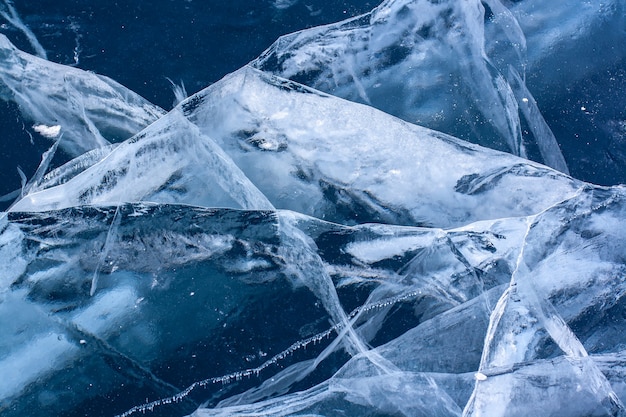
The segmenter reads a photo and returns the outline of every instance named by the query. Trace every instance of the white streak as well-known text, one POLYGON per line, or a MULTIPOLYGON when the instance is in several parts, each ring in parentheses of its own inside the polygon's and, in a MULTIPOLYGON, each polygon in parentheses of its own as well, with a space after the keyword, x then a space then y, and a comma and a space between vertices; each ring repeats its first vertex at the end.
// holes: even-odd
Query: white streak
POLYGON ((26 37, 33 48, 36 55, 43 59, 47 59, 47 53, 37 39, 35 35, 22 21, 14 7, 11 0, 4 0, 4 7, 0 7, 0 15, 17 29, 21 31, 26 37))

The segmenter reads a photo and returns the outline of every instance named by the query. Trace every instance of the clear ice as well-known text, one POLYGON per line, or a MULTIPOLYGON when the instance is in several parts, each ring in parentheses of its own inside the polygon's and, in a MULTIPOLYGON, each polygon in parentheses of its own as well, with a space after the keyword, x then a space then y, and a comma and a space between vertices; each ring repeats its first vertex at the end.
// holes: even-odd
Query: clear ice
MULTIPOLYGON (((546 6, 537 0, 507 1, 387 0, 364 16, 283 36, 256 60, 187 98, 179 86, 176 106, 168 113, 109 78, 22 52, 0 33, 0 98, 17 105, 24 123, 40 127, 54 142, 33 178, 25 178, 18 199, 0 215, 0 413, 4 416, 100 415, 285 416, 626 416, 626 187, 594 185, 568 175, 578 167, 574 156, 563 152, 526 80, 549 86, 564 81, 551 71, 551 62, 590 47, 598 37, 624 43, 624 1, 587 2, 572 0, 546 6), (57 168, 47 169, 57 147, 73 158, 57 168)), ((623 62, 624 50, 571 69, 565 81, 574 83, 602 66, 623 62)), ((0 3, 0 16, 28 35, 12 3, 0 3)), ((297 1, 273 1, 269 7, 280 10, 296 7, 297 1)))

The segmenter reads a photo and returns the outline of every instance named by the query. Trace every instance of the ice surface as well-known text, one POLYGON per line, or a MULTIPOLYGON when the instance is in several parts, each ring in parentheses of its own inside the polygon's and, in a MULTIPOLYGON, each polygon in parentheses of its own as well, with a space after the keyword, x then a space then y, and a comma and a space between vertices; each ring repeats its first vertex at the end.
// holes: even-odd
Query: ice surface
POLYGON ((626 189, 586 187, 573 197, 535 216, 481 222, 452 230, 377 225, 341 226, 290 212, 216 210, 170 205, 140 204, 93 208, 86 207, 36 213, 10 213, 2 235, 4 252, 21 250, 27 265, 5 272, 13 275, 5 286, 2 306, 9 311, 22 311, 26 323, 4 338, 4 367, 17 363, 24 353, 16 340, 27 340, 36 347, 57 327, 62 341, 55 357, 89 364, 73 371, 72 398, 61 394, 69 380, 61 375, 64 361, 41 361, 21 378, 29 380, 7 386, 4 401, 17 416, 36 401, 45 411, 65 407, 54 401, 46 405, 31 395, 43 383, 51 397, 85 409, 102 393, 117 391, 105 381, 123 381, 126 393, 162 399, 148 408, 179 404, 184 409, 199 391, 213 398, 211 408, 200 408, 195 415, 224 415, 316 413, 328 416, 336 406, 350 413, 375 411, 384 415, 462 415, 499 415, 528 415, 530 401, 539 410, 571 409, 570 415, 615 415, 622 410, 620 391, 612 388, 622 353, 624 320, 615 321, 613 310, 621 308, 625 265, 623 241, 626 189), (83 390, 80 384, 94 383, 94 373, 106 375, 97 393, 83 390), (196 370, 180 375, 166 370, 191 362, 196 370), (89 296, 93 272, 100 268, 100 281, 93 297, 89 296), (130 375, 115 368, 121 359, 135 370, 130 375), (197 357, 220 357, 220 365, 199 362, 197 357), (54 327, 41 326, 40 312, 53 319, 54 327), (354 350, 355 337, 375 350, 354 350), (313 382, 304 393, 280 395, 313 382), (115 237, 109 237, 110 225, 120 216, 115 237), (175 395, 186 386, 193 387, 186 397, 175 395), (96 255, 108 244, 105 258, 96 255), (232 390, 247 390, 231 399, 232 390), (247 334, 241 342, 231 334, 247 334), (176 312, 161 307, 176 304, 176 312), (314 383, 323 374, 324 383, 314 383))
MULTIPOLYGON (((276 207, 294 210, 328 220, 343 223, 378 221, 448 227, 479 220, 535 213, 575 193, 580 183, 545 167, 508 155, 474 146, 440 133, 404 122, 367 106, 349 102, 311 90, 296 83, 268 75, 249 67, 245 67, 184 101, 167 116, 118 147, 101 161, 70 179, 63 169, 51 175, 51 185, 59 182, 56 177, 64 177, 63 184, 47 187, 45 182, 14 206, 13 211, 57 209, 79 204, 112 203, 127 201, 175 202, 206 206, 260 209, 272 207, 259 191, 276 207), (518 190, 513 199, 507 192, 512 189, 518 190), (181 110, 191 123, 181 120, 181 110)), ((86 165, 74 161, 66 171, 73 172, 72 165, 86 165)), ((92 153, 84 157, 91 163, 92 153)))
MULTIPOLYGON (((624 188, 616 190, 587 189, 578 196, 540 215, 528 219, 529 232, 520 238, 519 232, 524 229, 518 220, 504 228, 516 231, 518 246, 524 240, 526 251, 518 253, 519 259, 507 259, 508 268, 516 268, 511 285, 496 286, 479 296, 422 322, 404 334, 378 348, 377 352, 395 366, 393 372, 381 373, 365 354, 356 356, 329 380, 305 392, 247 405, 223 403, 224 408, 199 410, 194 416, 267 414, 272 415, 315 414, 330 415, 334 406, 353 414, 375 411, 383 415, 462 415, 487 415, 558 415, 579 416, 624 414, 623 404, 612 384, 619 386, 623 336, 622 320, 611 330, 610 343, 599 349, 585 346, 589 337, 589 315, 593 315, 592 323, 604 319, 621 299, 625 266, 623 252, 624 227, 616 226, 614 219, 624 216, 624 188), (529 269, 522 278, 520 261, 529 269), (399 386, 411 386, 411 392, 404 393, 399 386), (593 233, 593 244, 588 243, 588 233, 593 233), (493 308, 498 294, 502 294, 501 301, 493 308), (482 359, 481 354, 483 339, 486 344, 482 359), (430 404, 429 398, 438 398, 430 404), (491 324, 487 318, 491 311, 491 324)), ((504 224, 494 225, 500 232, 504 224)))
POLYGON ((340 23, 311 29, 282 37, 252 64, 256 67, 354 101, 366 103, 409 121, 451 134, 476 143, 523 155, 517 103, 505 79, 490 63, 485 52, 484 11, 480 1, 458 2, 403 1, 391 0, 384 2, 370 13, 340 23))
POLYGON ((103 155, 105 152, 91 152, 58 169, 36 184, 29 194, 15 204, 10 210, 17 211, 36 211, 65 208, 85 204, 109 204, 132 201, 149 201, 167 203, 183 203, 201 206, 258 209, 272 209, 272 205, 256 188, 224 152, 209 138, 199 132, 197 127, 188 122, 178 111, 174 111, 142 132, 103 155), (75 167, 85 167, 78 175, 75 167))
MULTIPOLYGON (((622 2, 603 2, 580 9, 588 24, 558 6, 552 14, 537 2, 392 0, 355 19, 283 37, 259 59, 186 99, 180 87, 177 106, 167 114, 109 79, 24 54, 2 37, 2 98, 15 102, 41 133, 56 141, 32 178, 23 178, 22 198, 0 216, 0 415, 5 416, 159 416, 342 415, 385 416, 626 416, 626 290, 626 187, 600 187, 571 178, 556 139, 526 76, 551 58, 534 50, 567 44, 565 33, 577 32, 580 41, 603 20, 619 26, 622 2), (501 151, 485 148, 429 128, 434 127, 523 155, 522 143, 559 171, 501 151), (81 156, 45 174, 56 145, 81 156), (545 34, 531 19, 554 24, 561 17, 564 23, 558 34, 545 34), (410 111, 428 127, 415 125, 373 107, 392 112, 410 111), (268 70, 305 82, 309 86, 272 74, 268 70)), ((286 10, 299 2, 275 1, 269 7, 286 10)))
MULTIPOLYGON (((524 32, 527 46, 526 84, 541 107, 541 112, 556 137, 572 174, 576 177, 591 182, 609 185, 626 182, 626 157, 623 152, 623 131, 619 127, 626 118, 626 104, 623 93, 626 83, 624 75, 625 51, 620 46, 626 42, 626 17, 623 0, 588 2, 575 0, 559 2, 547 7, 543 2, 530 0, 508 2, 511 12, 524 32)), ((512 49, 507 47, 506 36, 493 33, 496 26, 487 24, 486 29, 486 39, 496 40, 487 44, 487 54, 498 68, 506 74, 506 65, 516 58, 512 49)))
POLYGON ((9 23, 24 34, 39 58, 47 59, 47 53, 43 47, 39 42, 37 38, 30 28, 23 22, 16 10, 11 0, 3 0, 0 4, 0 15, 9 23))
MULTIPOLYGON (((508 167, 522 165, 513 169, 491 164, 494 160, 485 149, 477 153, 474 148, 445 135, 399 121, 369 107, 349 103, 264 74, 250 68, 244 68, 194 96, 181 105, 184 112, 204 132, 215 139, 265 195, 278 207, 291 209, 335 221, 346 222, 344 211, 351 210, 348 220, 363 222, 375 220, 400 223, 448 226, 479 219, 524 214, 524 205, 535 203, 528 194, 542 192, 532 187, 533 177, 548 175, 557 186, 549 190, 557 200, 577 186, 554 172, 536 172, 537 167, 513 158, 506 162, 508 167), (495 202, 502 188, 515 184, 529 190, 527 196, 511 205, 504 201, 495 202), (457 160, 459 165, 442 167, 441 157, 457 160), (475 208, 478 203, 484 208, 477 218, 475 208), (412 189, 420 189, 419 194, 412 194, 412 189), (363 213, 353 212, 362 207, 363 213)), ((544 195, 541 202, 552 200, 544 195)))
MULTIPOLYGON (((295 342, 327 331, 330 319, 335 332, 345 329, 346 319, 337 313, 337 300, 350 312, 361 338, 370 341, 378 337, 384 340, 402 333, 408 324, 390 325, 398 314, 412 316, 412 307, 422 312, 411 321, 419 322, 471 299, 496 283, 479 276, 473 265, 488 270, 494 257, 515 260, 515 245, 493 231, 446 231, 377 225, 346 227, 287 212, 246 212, 162 205, 129 204, 116 207, 76 208, 40 213, 10 213, 3 234, 3 251, 21 250, 27 265, 6 272, 12 275, 3 290, 3 318, 22 310, 23 323, 13 323, 3 340, 4 373, 24 359, 23 342, 42 344, 55 328, 63 341, 53 355, 66 361, 37 361, 21 381, 10 383, 2 402, 15 412, 31 406, 33 401, 46 405, 29 394, 44 386, 53 398, 65 390, 64 363, 79 359, 87 365, 74 371, 70 404, 82 404, 92 396, 81 384, 96 383, 103 389, 116 390, 106 380, 95 379, 94 371, 121 381, 139 391, 144 375, 154 374, 152 397, 169 396, 193 381, 194 375, 167 376, 166 368, 178 362, 219 356, 223 365, 199 364, 195 378, 210 372, 217 377, 254 366, 271 369, 275 364, 262 364, 277 354, 281 363, 291 359, 278 355, 295 342), (400 244, 384 258, 364 263, 362 249, 379 245, 392 246, 396 240, 400 244), (121 359, 141 375, 128 375, 115 368, 121 359), (100 268, 100 280, 94 295, 90 298, 93 272, 100 268), (413 267, 424 256, 442 261, 413 267), (41 313, 55 323, 53 327, 39 325, 41 313), (117 216, 119 220, 114 237, 108 233, 117 216), (242 331, 251 342, 231 338, 242 331), (112 357, 113 364, 101 363, 100 357, 112 357), (177 306, 176 311, 161 308, 165 304, 177 306), (447 299, 441 291, 453 293, 455 299, 447 299), (389 309, 407 305, 392 315, 389 309), (179 326, 183 316, 189 328, 179 326), (98 255, 108 246, 105 257, 98 255)), ((293 354, 315 357, 319 352, 313 340, 293 348, 293 354)), ((56 401, 42 408, 41 413, 63 406, 56 401)), ((299 368, 294 381, 305 378, 307 373, 299 368)), ((330 342, 324 338, 316 342, 322 347, 330 342)), ((523 232, 522 221, 512 228, 523 232)))
POLYGON ((60 126, 63 137, 60 147, 73 157, 95 148, 126 139, 133 135, 163 114, 162 110, 116 82, 104 76, 51 62, 18 50, 4 35, 0 33, 0 99, 17 103, 25 119, 35 125, 60 126))
POLYGON ((214 139, 276 207, 294 210, 328 220, 344 223, 373 221, 446 227, 484 219, 530 214, 540 210, 574 192, 580 185, 556 172, 518 158, 474 146, 437 132, 401 121, 367 106, 344 101, 246 67, 191 97, 180 105, 184 114, 206 134, 214 139), (520 192, 513 200, 506 192, 513 188, 520 192))
POLYGON ((542 2, 535 0, 526 0, 518 2, 512 2, 510 10, 526 36, 529 75, 532 74, 532 83, 543 88, 562 88, 562 82, 566 85, 588 77, 599 69, 605 69, 624 59, 626 52, 618 46, 626 39, 624 30, 626 19, 623 0, 602 0, 595 2, 584 2, 573 0, 566 0, 548 8, 544 7, 542 2), (568 64, 568 71, 560 71, 564 63, 568 64))

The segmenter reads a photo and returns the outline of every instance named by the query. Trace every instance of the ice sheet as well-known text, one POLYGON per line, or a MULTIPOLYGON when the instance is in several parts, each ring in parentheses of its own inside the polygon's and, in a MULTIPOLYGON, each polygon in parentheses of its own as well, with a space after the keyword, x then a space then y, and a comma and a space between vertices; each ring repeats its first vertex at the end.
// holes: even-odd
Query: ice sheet
POLYGON ((109 78, 75 68, 57 64, 18 50, 4 35, 0 33, 0 56, 2 60, 0 67, 0 99, 17 103, 24 118, 34 125, 59 126, 63 139, 60 145, 69 155, 76 156, 93 149, 115 142, 127 139, 161 116, 164 112, 135 93, 109 78))
MULTIPOLYGON (((5 62, 0 71, 2 96, 19 104, 38 132, 74 153, 97 147, 44 175, 54 148, 44 155, 34 178, 23 176, 23 198, 0 216, 0 371, 0 409, 2 416, 97 415, 299 415, 524 416, 530 415, 619 416, 626 414, 625 294, 626 260, 626 188, 589 185, 543 165, 403 121, 368 105, 407 109, 458 133, 522 155, 521 128, 528 147, 556 169, 568 171, 555 137, 526 76, 552 59, 542 49, 565 45, 568 32, 583 44, 599 21, 621 29, 623 2, 602 2, 577 8, 570 0, 550 11, 536 2, 388 0, 363 17, 283 37, 258 60, 186 99, 179 88, 180 103, 167 114, 110 80, 22 53, 0 36, 5 62), (353 100, 349 101, 258 69, 272 70, 353 100), (533 17, 553 28, 561 17, 564 25, 554 34, 532 25, 533 17), (87 142, 64 141, 76 134, 87 142)), ((307 5, 290 2, 273 2, 275 10, 307 5)), ((604 58, 592 64, 591 73, 602 68, 604 58)))

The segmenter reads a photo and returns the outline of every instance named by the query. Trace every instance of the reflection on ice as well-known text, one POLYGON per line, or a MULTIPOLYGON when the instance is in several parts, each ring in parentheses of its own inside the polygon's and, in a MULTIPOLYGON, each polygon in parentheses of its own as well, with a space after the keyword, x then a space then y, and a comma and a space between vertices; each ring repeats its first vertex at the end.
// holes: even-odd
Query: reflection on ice
MULTIPOLYGON (((21 199, 0 216, 0 409, 3 416, 158 415, 231 416, 268 415, 351 415, 456 416, 617 416, 626 414, 625 358, 626 188, 593 186, 571 178, 555 136, 525 81, 525 71, 541 64, 535 49, 542 36, 519 16, 537 2, 441 2, 388 0, 363 17, 282 37, 261 58, 186 99, 179 90, 180 103, 168 114, 109 79, 24 54, 0 34, 0 96, 19 105, 23 118, 56 141, 32 179, 24 179, 21 199), (45 174, 56 146, 77 157, 45 174), (522 158, 526 145, 556 170, 522 158), (517 155, 482 147, 438 131, 434 127, 517 155), (422 128, 373 107, 428 125, 422 128)), ((271 8, 289 8, 296 2, 273 2, 271 8)))

